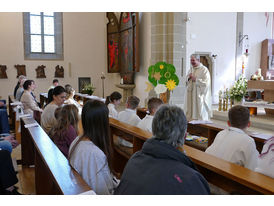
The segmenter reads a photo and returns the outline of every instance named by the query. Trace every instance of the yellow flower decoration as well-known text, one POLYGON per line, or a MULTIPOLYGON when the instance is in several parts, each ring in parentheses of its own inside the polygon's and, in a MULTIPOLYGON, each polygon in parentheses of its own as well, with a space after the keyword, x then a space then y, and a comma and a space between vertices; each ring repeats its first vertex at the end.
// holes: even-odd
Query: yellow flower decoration
POLYGON ((173 90, 176 86, 176 82, 173 80, 169 80, 166 82, 166 86, 169 90, 173 90))
POLYGON ((153 85, 149 82, 145 82, 147 86, 148 87, 144 90, 147 92, 149 92, 153 89, 153 85))
POLYGON ((159 67, 161 70, 164 69, 164 65, 161 64, 159 67))

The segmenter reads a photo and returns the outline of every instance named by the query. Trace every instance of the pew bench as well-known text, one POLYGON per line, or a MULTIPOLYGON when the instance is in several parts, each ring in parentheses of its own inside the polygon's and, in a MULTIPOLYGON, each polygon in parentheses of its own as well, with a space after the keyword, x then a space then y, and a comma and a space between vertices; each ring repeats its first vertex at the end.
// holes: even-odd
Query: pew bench
POLYGON ((87 191, 91 190, 91 189, 78 173, 70 166, 69 162, 56 145, 52 141, 49 137, 40 126, 25 128, 25 125, 37 122, 31 117, 28 118, 21 118, 21 132, 22 140, 21 144, 22 160, 22 165, 26 166, 35 165, 35 184, 36 194, 40 195, 42 194, 51 195, 55 194, 60 195, 73 195, 80 194, 87 191))
MULTIPOLYGON (((227 161, 223 160, 212 155, 206 153, 194 148, 184 145, 184 149, 187 155, 196 165, 201 173, 207 180, 209 182, 221 188, 230 193, 245 194, 274 194, 274 178, 269 177, 264 175, 227 161)), ((114 170, 118 173, 122 173, 125 166, 130 156, 124 152, 118 151, 121 149, 115 145, 114 140, 114 136, 119 136, 122 138, 127 137, 126 139, 133 143, 132 154, 137 151, 141 149, 143 144, 146 140, 152 136, 152 134, 134 126, 124 123, 110 117, 111 145, 113 149, 113 164, 114 170)))

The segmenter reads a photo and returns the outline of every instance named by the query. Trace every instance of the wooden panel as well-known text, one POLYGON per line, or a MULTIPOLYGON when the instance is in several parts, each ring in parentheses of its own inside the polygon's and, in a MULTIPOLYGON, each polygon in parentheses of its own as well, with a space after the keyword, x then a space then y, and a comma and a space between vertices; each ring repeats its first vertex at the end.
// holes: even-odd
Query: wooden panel
MULTIPOLYGON (((184 149, 186 153, 195 163, 198 167, 200 171, 205 177, 209 182, 226 190, 227 191, 239 194, 274 194, 274 179, 256 172, 252 171, 248 169, 226 161, 198 150, 194 148, 184 145, 184 149)), ((119 129, 123 133, 127 133, 133 136, 133 151, 135 152, 141 149, 142 145, 152 135, 148 132, 142 131, 141 132, 139 128, 120 122, 117 120, 110 118, 110 125, 111 131, 119 129)), ((205 126, 209 129, 210 128, 216 131, 222 128, 215 128, 211 125, 212 126, 205 126)), ((119 165, 120 172, 122 170, 121 165, 119 165)), ((120 161, 116 159, 114 164, 120 161)), ((116 158, 120 158, 117 155, 116 158)))
MULTIPOLYGON (((78 194, 87 191, 91 189, 74 169, 70 167, 68 160, 66 158, 58 148, 52 141, 40 126, 25 129, 26 133, 22 134, 22 143, 28 131, 36 151, 35 154, 36 186, 36 190, 37 194, 78 194)), ((31 118, 23 118, 21 121, 23 129, 25 123, 26 124, 33 123, 35 119, 31 118)), ((27 145, 22 145, 22 149, 27 145)), ((34 152, 34 149, 31 151, 34 152)))
MULTIPOLYGON (((21 149, 22 165, 31 166, 29 165, 34 165, 34 147, 32 139, 28 130, 23 126, 27 123, 25 123, 22 118, 21 121, 21 149)), ((36 121, 33 120, 31 121, 27 119, 25 120, 28 120, 28 123, 32 123, 36 121)))

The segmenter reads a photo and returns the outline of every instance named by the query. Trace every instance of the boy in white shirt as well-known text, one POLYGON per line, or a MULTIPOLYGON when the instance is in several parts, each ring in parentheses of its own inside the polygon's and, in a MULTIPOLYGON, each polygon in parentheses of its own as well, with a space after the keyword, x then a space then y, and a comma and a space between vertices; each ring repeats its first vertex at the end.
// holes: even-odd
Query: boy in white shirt
MULTIPOLYGON (((140 100, 138 97, 134 96, 129 96, 127 99, 126 105, 126 109, 118 114, 118 120, 125 123, 135 126, 137 126, 137 124, 142 120, 137 116, 136 112, 136 108, 138 107, 140 100)), ((129 142, 121 138, 119 138, 119 144, 120 144, 127 147, 133 147, 132 143, 129 142)))
POLYGON ((211 154, 220 158, 242 166, 252 170, 256 169, 259 154, 256 148, 255 142, 253 138, 252 138, 246 134, 246 130, 250 125, 250 115, 249 111, 245 106, 238 105, 231 108, 228 113, 229 119, 228 124, 229 128, 222 131, 217 134, 213 143, 207 148, 205 152, 211 154))
POLYGON ((163 101, 161 99, 153 97, 154 98, 150 98, 148 102, 148 106, 149 114, 148 114, 138 123, 137 127, 138 127, 144 130, 152 133, 152 123, 154 115, 158 109, 163 103, 163 101))

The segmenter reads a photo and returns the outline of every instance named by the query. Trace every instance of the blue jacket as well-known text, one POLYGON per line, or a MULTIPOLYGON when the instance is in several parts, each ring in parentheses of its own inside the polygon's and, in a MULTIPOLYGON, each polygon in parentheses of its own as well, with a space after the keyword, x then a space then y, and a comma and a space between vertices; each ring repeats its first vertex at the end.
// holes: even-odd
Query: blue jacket
POLYGON ((210 194, 208 183, 204 178, 197 170, 193 162, 184 154, 170 145, 155 138, 151 138, 144 143, 142 150, 135 153, 127 163, 122 175, 120 183, 113 194, 122 195, 193 195, 197 195, 210 194))

